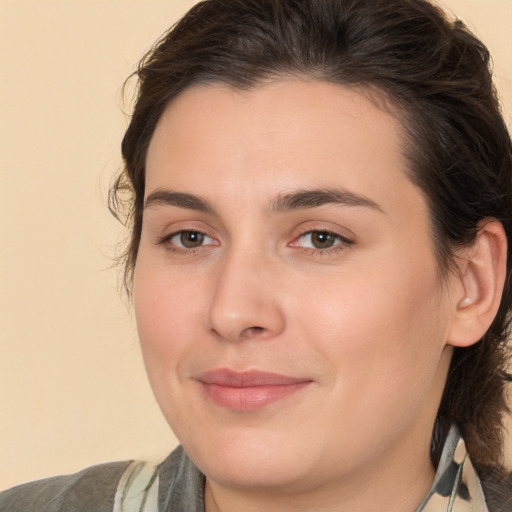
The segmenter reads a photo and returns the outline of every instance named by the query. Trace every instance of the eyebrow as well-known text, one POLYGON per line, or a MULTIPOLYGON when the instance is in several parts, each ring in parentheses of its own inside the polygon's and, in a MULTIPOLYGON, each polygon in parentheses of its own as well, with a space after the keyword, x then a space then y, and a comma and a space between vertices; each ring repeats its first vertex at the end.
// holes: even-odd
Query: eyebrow
MULTIPOLYGON (((278 212, 315 208, 331 204, 355 207, 366 207, 384 213, 383 209, 374 201, 367 197, 344 189, 332 188, 310 190, 300 190, 280 195, 272 201, 270 207, 271 211, 278 212)), ((148 195, 144 203, 144 208, 148 208, 161 205, 172 206, 208 213, 215 213, 213 206, 206 200, 197 195, 165 189, 158 189, 148 195)))
POLYGON ((293 210, 314 208, 332 204, 344 206, 359 207, 367 207, 378 211, 384 213, 383 209, 374 201, 366 196, 360 195, 344 189, 332 188, 324 188, 326 189, 306 190, 301 190, 282 195, 272 202, 272 210, 278 212, 293 210))
POLYGON ((144 205, 145 209, 153 206, 164 205, 199 211, 207 213, 214 213, 213 207, 204 199, 196 195, 164 189, 158 189, 147 196, 144 205))

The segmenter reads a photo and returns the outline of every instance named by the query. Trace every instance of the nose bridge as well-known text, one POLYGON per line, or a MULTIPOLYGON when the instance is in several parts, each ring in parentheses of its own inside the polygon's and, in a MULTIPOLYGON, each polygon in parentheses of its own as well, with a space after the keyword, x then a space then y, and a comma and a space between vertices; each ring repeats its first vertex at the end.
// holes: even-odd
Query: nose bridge
POLYGON ((275 261, 262 250, 255 249, 249 246, 243 247, 233 247, 218 264, 217 277, 205 320, 208 330, 212 331, 222 338, 229 341, 236 341, 255 336, 268 338, 280 333, 284 327, 284 317, 280 305, 278 290, 274 289, 275 261))

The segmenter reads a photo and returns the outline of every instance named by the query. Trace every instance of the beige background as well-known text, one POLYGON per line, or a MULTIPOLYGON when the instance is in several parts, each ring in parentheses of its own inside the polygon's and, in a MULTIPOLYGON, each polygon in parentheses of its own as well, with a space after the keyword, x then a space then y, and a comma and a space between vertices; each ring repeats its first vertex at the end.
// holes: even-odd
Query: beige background
MULTIPOLYGON (((121 300, 111 259, 123 231, 107 212, 105 197, 110 178, 120 166, 119 143, 127 123, 120 94, 120 86, 146 48, 194 2, 190 0, 144 1, 28 1, 0 0, 0 462, 0 488, 40 477, 77 470, 91 464, 118 459, 163 456, 177 443, 161 416, 147 384, 139 354, 135 328, 129 308, 121 300)), ((490 47, 496 62, 497 81, 502 92, 509 124, 512 117, 512 0, 447 0, 443 2, 469 23, 490 47)))

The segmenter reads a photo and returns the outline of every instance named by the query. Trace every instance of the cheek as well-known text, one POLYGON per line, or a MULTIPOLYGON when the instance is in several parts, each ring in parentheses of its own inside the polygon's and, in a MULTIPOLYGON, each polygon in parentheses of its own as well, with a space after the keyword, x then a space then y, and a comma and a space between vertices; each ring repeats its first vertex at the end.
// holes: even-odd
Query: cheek
POLYGON ((201 341, 201 335, 204 298, 207 292, 200 288, 201 283, 193 283, 180 279, 179 275, 171 275, 168 270, 152 262, 147 266, 145 259, 139 258, 134 277, 134 306, 142 354, 151 388, 167 422, 175 432, 179 432, 180 425, 187 424, 187 408, 183 409, 183 404, 190 406, 190 400, 183 385, 186 376, 184 369, 191 355, 200 352, 198 345, 201 341))
POLYGON ((134 277, 134 306, 141 347, 148 374, 153 385, 161 372, 170 375, 168 371, 172 368, 175 375, 183 356, 197 337, 197 331, 202 327, 202 313, 206 291, 197 287, 200 283, 183 282, 183 278, 172 274, 164 268, 156 268, 156 264, 146 265, 142 257, 137 264, 134 277))
POLYGON ((360 275, 356 272, 340 276, 321 287, 308 287, 310 291, 301 303, 296 303, 300 332, 315 343, 317 349, 332 368, 333 381, 332 386, 342 395, 356 397, 350 407, 357 407, 369 404, 378 408, 385 404, 412 401, 422 394, 426 396, 434 382, 440 357, 443 349, 446 324, 439 302, 439 285, 436 280, 435 265, 425 264, 420 266, 391 261, 388 265, 368 267, 360 275))

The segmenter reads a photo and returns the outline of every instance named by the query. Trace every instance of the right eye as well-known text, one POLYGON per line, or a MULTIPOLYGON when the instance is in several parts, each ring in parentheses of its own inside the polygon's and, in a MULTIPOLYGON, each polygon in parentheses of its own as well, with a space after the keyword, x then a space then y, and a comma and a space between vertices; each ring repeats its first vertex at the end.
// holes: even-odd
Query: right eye
POLYGON ((206 245, 214 244, 215 242, 213 238, 200 231, 194 230, 182 230, 165 237, 160 243, 171 245, 169 246, 180 249, 194 249, 206 245))

